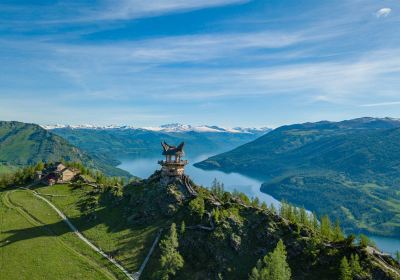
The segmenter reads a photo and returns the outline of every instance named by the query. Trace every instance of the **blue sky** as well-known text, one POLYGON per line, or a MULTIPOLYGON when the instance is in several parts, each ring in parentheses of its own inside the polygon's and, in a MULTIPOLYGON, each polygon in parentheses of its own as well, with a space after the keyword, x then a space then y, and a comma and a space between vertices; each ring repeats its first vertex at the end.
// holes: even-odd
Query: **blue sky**
POLYGON ((45 124, 64 123, 123 124, 146 126, 175 122, 195 124, 215 124, 225 126, 271 126, 308 121, 348 119, 361 116, 400 117, 400 2, 396 0, 345 0, 325 1, 303 0, 151 0, 102 0, 92 1, 82 0, 36 1, 2 0, 0 6, 0 119, 25 121, 45 124))

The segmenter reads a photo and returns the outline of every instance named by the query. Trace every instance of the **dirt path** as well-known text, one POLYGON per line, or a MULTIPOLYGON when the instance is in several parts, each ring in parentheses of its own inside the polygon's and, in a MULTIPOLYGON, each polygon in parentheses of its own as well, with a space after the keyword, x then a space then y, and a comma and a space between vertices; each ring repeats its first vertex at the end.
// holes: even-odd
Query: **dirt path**
POLYGON ((375 249, 375 248, 368 246, 367 248, 367 252, 376 257, 377 258, 375 258, 377 262, 388 270, 390 271, 400 279, 400 274, 397 270, 393 269, 390 265, 389 266, 386 262, 381 256, 382 256, 382 253, 378 250, 375 249))
MULTIPOLYGON (((145 259, 141 265, 139 271, 132 274, 130 273, 121 265, 114 259, 109 256, 103 251, 98 247, 91 242, 81 233, 79 231, 71 222, 65 214, 59 209, 50 201, 42 196, 45 195, 31 189, 30 190, 31 185, 25 188, 23 187, 19 188, 25 190, 32 192, 34 196, 40 199, 48 204, 61 218, 78 237, 79 238, 88 245, 94 250, 100 254, 113 264, 121 271, 126 275, 128 279, 133 280, 139 280, 139 279, 157 244, 161 236, 162 228, 158 233, 145 259)), ((55 194, 50 196, 56 196, 55 194)))
POLYGON ((163 230, 161 229, 160 229, 147 255, 138 272, 134 273, 134 278, 135 280, 139 280, 139 279, 145 268, 155 248, 158 243, 161 236, 163 230))
POLYGON ((126 275, 128 279, 132 280, 136 279, 121 265, 115 260, 106 254, 106 253, 91 242, 84 236, 79 232, 77 228, 73 225, 63 212, 57 208, 54 204, 44 197, 39 194, 38 192, 24 188, 23 189, 31 191, 35 196, 48 204, 61 218, 78 237, 80 239, 88 245, 94 250, 100 254, 113 264, 126 275))
MULTIPOLYGON (((22 207, 12 202, 9 196, 10 192, 14 192, 15 190, 9 191, 1 195, 0 196, 1 200, 6 207, 14 210, 31 224, 36 226, 44 224, 35 217, 29 213, 22 207)), ((82 254, 78 251, 70 246, 61 239, 57 239, 60 245, 73 254, 74 254, 85 260, 88 263, 93 266, 93 268, 104 274, 107 278, 112 279, 116 279, 114 275, 106 269, 102 268, 97 262, 86 256, 82 254)), ((47 230, 48 232, 52 232, 47 230)))

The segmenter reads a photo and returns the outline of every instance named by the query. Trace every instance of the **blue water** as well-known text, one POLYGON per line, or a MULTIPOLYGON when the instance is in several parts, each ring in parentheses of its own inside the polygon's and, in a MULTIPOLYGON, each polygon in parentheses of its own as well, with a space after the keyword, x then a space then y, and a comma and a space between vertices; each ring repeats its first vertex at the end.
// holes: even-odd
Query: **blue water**
MULTIPOLYGON (((197 184, 202 185, 205 187, 210 187, 214 179, 216 179, 220 182, 224 183, 225 189, 227 191, 232 191, 237 190, 244 193, 249 197, 258 197, 262 201, 266 202, 269 205, 273 204, 278 207, 279 202, 271 196, 260 191, 261 181, 236 173, 229 173, 229 174, 218 171, 214 171, 204 170, 194 167, 193 164, 209 157, 209 155, 202 155, 194 158, 188 158, 189 163, 185 168, 185 172, 197 184)), ((155 158, 118 159, 123 163, 118 167, 125 170, 132 174, 142 178, 146 178, 153 174, 156 169, 161 169, 157 162, 161 157, 157 157, 155 158)))
MULTIPOLYGON (((245 194, 249 197, 258 197, 260 201, 265 202, 269 205, 274 204, 275 207, 279 207, 280 202, 271 196, 260 191, 261 181, 236 173, 225 173, 220 171, 210 170, 204 170, 194 167, 193 164, 207 158, 212 155, 203 155, 187 159, 189 163, 185 169, 185 173, 190 176, 192 180, 198 184, 207 187, 211 186, 213 180, 216 179, 224 184, 226 191, 232 191, 237 190, 245 194)), ((161 157, 151 157, 149 158, 140 158, 120 159, 121 163, 120 168, 142 178, 146 178, 153 174, 155 170, 161 167, 156 163, 161 157)), ((400 239, 370 235, 369 238, 374 241, 378 248, 387 253, 394 255, 396 251, 400 251, 400 239)))

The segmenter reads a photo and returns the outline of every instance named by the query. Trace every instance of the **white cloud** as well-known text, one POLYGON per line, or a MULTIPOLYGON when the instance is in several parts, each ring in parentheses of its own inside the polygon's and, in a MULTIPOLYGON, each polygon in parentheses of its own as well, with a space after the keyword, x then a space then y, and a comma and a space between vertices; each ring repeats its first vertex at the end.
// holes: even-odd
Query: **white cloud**
POLYGON ((383 17, 387 17, 392 11, 392 9, 390 8, 383 8, 381 9, 376 12, 376 16, 379 18, 383 17))
POLYGON ((113 0, 107 2, 109 3, 108 8, 100 11, 95 11, 92 15, 93 19, 102 20, 129 19, 164 14, 168 13, 207 8, 248 2, 250 0, 176 0, 125 0, 117 1, 113 0))
MULTIPOLYGON (((0 5, 0 12, 18 12, 18 15, 10 23, 48 24, 88 23, 104 21, 125 20, 136 19, 175 13, 229 5, 242 4, 252 0, 116 0, 84 1, 78 1, 74 3, 65 0, 61 0, 54 4, 43 4, 39 6, 32 5, 28 6, 18 5, 0 5)), ((2 23, 7 22, 7 20, 3 20, 2 23)))
POLYGON ((394 101, 390 102, 383 102, 377 103, 363 104, 359 106, 361 107, 374 107, 389 106, 400 105, 400 101, 394 101))

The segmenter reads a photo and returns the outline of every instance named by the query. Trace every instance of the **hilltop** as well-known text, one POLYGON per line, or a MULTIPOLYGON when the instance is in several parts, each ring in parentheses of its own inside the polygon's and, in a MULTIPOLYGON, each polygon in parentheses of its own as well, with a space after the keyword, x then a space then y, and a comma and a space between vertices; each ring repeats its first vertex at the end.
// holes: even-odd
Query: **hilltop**
MULTIPOLYGON (((92 242, 101 248, 131 272, 138 271, 160 229, 162 229, 161 241, 169 238, 169 229, 172 223, 177 224, 177 252, 183 257, 184 265, 172 279, 247 279, 257 262, 274 249, 280 239, 287 250, 287 259, 293 279, 336 279, 340 272, 341 259, 358 255, 360 268, 356 274, 357 279, 397 279, 400 274, 400 266, 390 257, 381 253, 364 243, 358 245, 352 236, 345 238, 337 227, 330 226, 323 218, 320 226, 313 221, 314 217, 290 206, 284 206, 278 214, 275 209, 266 207, 255 200, 251 201, 241 193, 226 193, 218 183, 208 190, 188 181, 196 195, 189 192, 180 177, 166 184, 158 170, 151 176, 145 180, 137 180, 123 187, 117 184, 113 187, 104 185, 90 186, 77 182, 72 185, 38 186, 33 189, 39 194, 46 197, 66 214, 72 223, 92 242)), ((3 247, 9 259, 2 272, 13 273, 9 266, 17 260, 27 266, 32 259, 23 255, 11 254, 9 250, 20 253, 19 244, 29 247, 32 253, 39 249, 29 242, 33 238, 52 236, 57 239, 61 238, 66 246, 71 246, 95 262, 99 261, 77 241, 73 241, 73 236, 66 237, 69 231, 52 217, 50 224, 46 224, 47 218, 38 219, 44 224, 31 228, 25 227, 12 230, 3 229, 7 241, 3 247)), ((1 207, 13 207, 17 205, 29 213, 32 217, 41 216, 45 208, 52 211, 28 190, 19 190, 7 189, 0 194, 3 199, 8 199, 9 203, 1 207)), ((158 272, 162 269, 160 261, 161 253, 158 243, 140 279, 159 279, 158 272)), ((97 269, 97 273, 104 273, 113 279, 125 279, 123 275, 119 275, 109 267, 103 266, 108 272, 97 269)), ((42 270, 46 271, 50 266, 45 262, 48 255, 44 254, 42 259, 37 260, 42 270)), ((6 215, 14 214, 13 228, 20 224, 21 217, 16 218, 18 212, 8 211, 6 215)), ((76 266, 77 270, 91 264, 82 259, 81 264, 76 266)), ((37 279, 34 271, 34 265, 30 274, 31 279, 37 279)), ((69 261, 64 269, 71 269, 69 261)), ((57 265, 57 259, 53 258, 52 264, 57 265)), ((86 279, 99 279, 94 275, 86 279)))
POLYGON ((383 235, 400 236, 400 199, 399 195, 400 149, 398 144, 400 140, 400 121, 395 119, 363 118, 339 122, 323 122, 299 124, 281 127, 249 143, 230 151, 210 158, 195 166, 208 169, 218 169, 228 172, 239 172, 260 178, 266 182, 262 187, 262 191, 266 192, 281 200, 285 199, 298 205, 303 205, 308 209, 322 213, 330 213, 332 218, 338 217, 344 224, 345 230, 370 232, 383 235))
POLYGON ((40 162, 53 162, 63 160, 63 161, 80 162, 91 168, 93 168, 112 176, 123 176, 130 177, 129 173, 113 166, 118 163, 110 160, 105 160, 94 154, 90 155, 77 147, 71 144, 66 140, 59 136, 51 132, 44 129, 38 125, 11 121, 0 121, 0 165, 4 169, 11 170, 40 162))

